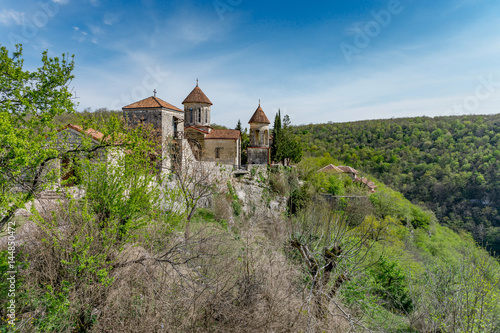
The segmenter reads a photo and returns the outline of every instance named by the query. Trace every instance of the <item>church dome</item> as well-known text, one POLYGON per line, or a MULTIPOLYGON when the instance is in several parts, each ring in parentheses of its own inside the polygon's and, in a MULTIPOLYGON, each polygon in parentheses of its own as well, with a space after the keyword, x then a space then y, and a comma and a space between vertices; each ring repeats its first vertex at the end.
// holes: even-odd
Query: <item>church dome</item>
POLYGON ((251 124, 251 123, 255 123, 270 124, 270 122, 264 112, 260 105, 260 103, 257 109, 251 118, 248 123, 251 124))
POLYGON ((203 103, 211 105, 214 105, 197 85, 192 91, 185 99, 182 103, 182 104, 191 103, 203 103))

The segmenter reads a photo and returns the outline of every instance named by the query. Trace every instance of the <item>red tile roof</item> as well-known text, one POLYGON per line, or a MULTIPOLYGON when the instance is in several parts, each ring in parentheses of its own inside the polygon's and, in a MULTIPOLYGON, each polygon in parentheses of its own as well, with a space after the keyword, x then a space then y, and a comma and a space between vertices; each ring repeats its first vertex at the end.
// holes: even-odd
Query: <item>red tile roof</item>
POLYGON ((176 111, 180 111, 182 112, 184 111, 163 100, 157 97, 153 96, 150 97, 146 98, 137 102, 133 103, 122 108, 123 109, 138 109, 159 108, 164 108, 176 111))
POLYGON ((236 140, 240 138, 241 134, 242 133, 238 130, 228 129, 212 129, 209 134, 204 138, 207 139, 231 139, 236 140))
POLYGON ((207 126, 198 126, 194 125, 196 126, 191 126, 185 127, 185 131, 189 129, 191 129, 199 131, 206 134, 210 133, 210 130, 211 128, 207 126))
POLYGON ((185 99, 182 103, 182 104, 191 103, 204 103, 212 105, 214 105, 197 85, 192 91, 185 99))
POLYGON ((72 124, 68 124, 68 125, 59 130, 60 131, 61 131, 67 128, 70 128, 77 131, 81 133, 84 133, 90 135, 93 139, 97 141, 101 140, 104 136, 104 134, 98 131, 91 128, 85 130, 81 127, 77 125, 72 124))
POLYGON ((359 172, 353 168, 348 166, 338 166, 339 169, 343 171, 342 172, 346 173, 359 174, 359 172))
POLYGON ((367 179, 363 177, 364 178, 357 179, 355 180, 362 183, 368 187, 369 189, 373 190, 378 187, 374 182, 370 181, 367 179))
POLYGON ((259 106, 251 118, 248 123, 250 124, 253 123, 263 123, 270 124, 270 122, 264 112, 260 105, 259 106))
POLYGON ((332 164, 330 164, 324 167, 317 171, 320 172, 342 172, 344 171, 337 167, 332 164))

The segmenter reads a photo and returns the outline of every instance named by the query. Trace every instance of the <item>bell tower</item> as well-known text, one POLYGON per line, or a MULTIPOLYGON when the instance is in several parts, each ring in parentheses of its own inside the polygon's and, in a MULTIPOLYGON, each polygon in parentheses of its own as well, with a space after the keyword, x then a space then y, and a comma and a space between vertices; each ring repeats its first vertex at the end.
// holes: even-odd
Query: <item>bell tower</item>
POLYGON ((269 134, 269 128, 270 122, 264 112, 260 105, 260 100, 259 105, 257 109, 249 121, 250 127, 250 143, 247 148, 248 160, 248 164, 269 164, 270 157, 269 134))
POLYGON ((198 78, 196 86, 183 102, 185 114, 185 126, 206 127, 210 127, 210 116, 212 103, 199 87, 198 84, 198 78))

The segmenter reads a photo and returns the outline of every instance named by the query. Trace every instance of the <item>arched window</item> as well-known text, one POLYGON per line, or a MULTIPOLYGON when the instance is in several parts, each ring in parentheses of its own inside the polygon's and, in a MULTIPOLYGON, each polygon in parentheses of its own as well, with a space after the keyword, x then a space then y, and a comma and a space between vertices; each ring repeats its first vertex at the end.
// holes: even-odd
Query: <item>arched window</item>
POLYGON ((205 122, 208 123, 209 122, 208 117, 208 108, 205 108, 205 122))
POLYGON ((188 109, 190 110, 189 115, 190 113, 190 123, 193 123, 194 119, 194 117, 193 112, 194 114, 193 108, 188 109))
POLYGON ((201 123, 201 108, 199 108, 198 111, 198 122, 201 123))

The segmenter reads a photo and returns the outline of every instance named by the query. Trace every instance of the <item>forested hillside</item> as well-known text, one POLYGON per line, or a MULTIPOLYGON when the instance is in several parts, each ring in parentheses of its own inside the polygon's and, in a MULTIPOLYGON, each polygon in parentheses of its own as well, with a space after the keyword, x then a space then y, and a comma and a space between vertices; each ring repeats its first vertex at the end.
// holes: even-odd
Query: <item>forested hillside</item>
POLYGON ((478 242, 492 249, 498 253, 500 249, 500 150, 500 114, 441 117, 432 118, 424 117, 361 121, 348 123, 334 123, 297 126, 295 129, 305 147, 305 154, 320 156, 327 153, 341 162, 372 174, 388 185, 401 192, 413 202, 421 202, 434 211, 440 222, 456 230, 464 228, 472 233, 478 242))

